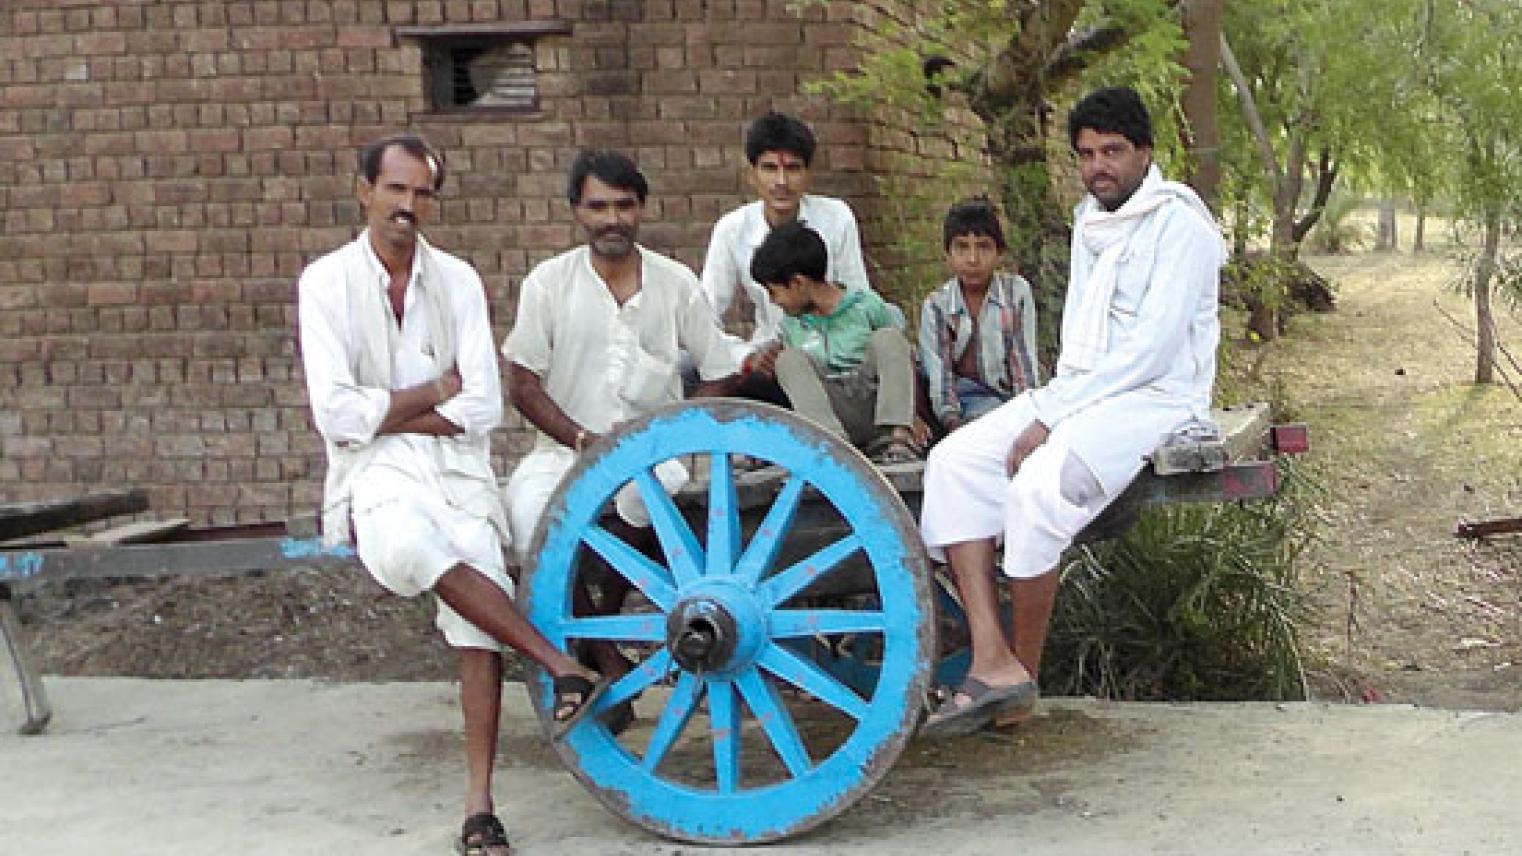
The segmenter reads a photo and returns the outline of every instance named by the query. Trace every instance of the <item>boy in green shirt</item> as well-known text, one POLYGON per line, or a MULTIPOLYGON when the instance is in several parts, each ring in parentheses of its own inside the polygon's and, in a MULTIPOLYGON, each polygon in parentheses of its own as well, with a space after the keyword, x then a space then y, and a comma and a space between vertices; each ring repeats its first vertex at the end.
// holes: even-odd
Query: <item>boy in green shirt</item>
POLYGON ((860 447, 879 465, 919 460, 912 430, 914 419, 914 382, 910 346, 902 331, 902 316, 870 290, 848 290, 826 280, 828 257, 824 242, 816 232, 797 222, 775 227, 755 250, 749 273, 786 316, 780 324, 781 352, 748 362, 758 371, 772 373, 789 398, 796 412, 860 447))

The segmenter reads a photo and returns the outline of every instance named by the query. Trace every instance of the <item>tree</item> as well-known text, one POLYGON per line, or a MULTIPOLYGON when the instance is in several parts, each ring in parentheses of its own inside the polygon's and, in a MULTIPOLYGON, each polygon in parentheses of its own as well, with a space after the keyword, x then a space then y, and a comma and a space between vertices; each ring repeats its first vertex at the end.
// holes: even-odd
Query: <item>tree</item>
MULTIPOLYGON (((1177 140, 1171 107, 1183 71, 1177 62, 1185 47, 1175 0, 954 0, 934 6, 938 11, 920 17, 912 34, 890 21, 877 21, 874 40, 858 68, 835 75, 818 87, 834 98, 873 111, 895 111, 895 119, 934 128, 944 116, 943 94, 959 96, 980 121, 987 153, 1000 179, 999 195, 1010 229, 1011 251, 1018 267, 1034 281, 1045 310, 1058 308, 1065 286, 1069 236, 1068 205, 1059 201, 1048 159, 1050 151, 1067 149, 1066 135, 1050 140, 1055 104, 1071 101, 1079 89, 1102 81, 1135 85, 1156 106, 1158 141, 1177 140)), ((1055 330, 1056 311, 1043 311, 1043 330, 1055 330)))
POLYGON ((1450 152, 1455 156, 1435 159, 1428 165, 1440 169, 1446 165, 1452 180, 1457 215, 1480 225, 1482 244, 1468 266, 1463 284, 1473 297, 1476 310, 1476 384, 1494 383, 1497 348, 1492 301, 1497 292, 1514 302, 1522 291, 1522 278, 1502 247, 1503 226, 1516 219, 1520 208, 1514 191, 1522 182, 1522 118, 1516 106, 1522 98, 1522 63, 1516 55, 1516 46, 1522 42, 1522 9, 1510 0, 1466 0, 1456 3, 1437 3, 1432 0, 1403 0, 1396 28, 1416 62, 1409 64, 1408 91, 1426 96, 1417 107, 1433 119, 1423 125, 1426 134, 1412 142, 1410 149, 1427 153, 1450 152))
POLYGON ((1184 29, 1189 43, 1181 61, 1189 74, 1181 98, 1181 107, 1186 121, 1183 126, 1183 144, 1191 159, 1192 168, 1187 181, 1213 210, 1218 211, 1222 173, 1221 140, 1217 111, 1217 70, 1221 62, 1222 25, 1225 0, 1190 0, 1184 11, 1184 29))

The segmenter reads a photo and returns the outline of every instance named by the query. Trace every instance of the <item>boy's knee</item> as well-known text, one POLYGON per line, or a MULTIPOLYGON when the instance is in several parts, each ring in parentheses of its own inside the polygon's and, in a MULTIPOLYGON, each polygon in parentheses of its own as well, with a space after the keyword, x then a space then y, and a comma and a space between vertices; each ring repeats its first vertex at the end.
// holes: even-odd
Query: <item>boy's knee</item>
POLYGON ((784 348, 777 356, 775 364, 775 370, 779 377, 785 374, 791 374, 806 371, 810 374, 814 374, 814 365, 812 361, 802 350, 794 348, 784 348))
POLYGON ((881 328, 871 332, 868 340, 869 346, 884 352, 908 355, 910 350, 908 340, 901 331, 893 328, 881 328))

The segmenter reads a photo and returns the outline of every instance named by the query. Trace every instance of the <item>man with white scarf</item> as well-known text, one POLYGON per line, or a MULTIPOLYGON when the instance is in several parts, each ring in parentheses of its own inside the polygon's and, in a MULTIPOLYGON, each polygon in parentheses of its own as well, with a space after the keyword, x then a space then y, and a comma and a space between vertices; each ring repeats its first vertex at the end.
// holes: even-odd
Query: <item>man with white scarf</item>
POLYGON ((502 420, 501 391, 483 283, 469 263, 431 247, 419 232, 436 210, 445 172, 441 156, 420 137, 400 134, 369 144, 360 154, 357 196, 368 227, 353 241, 313 262, 303 271, 298 286, 300 345, 314 421, 324 440, 329 464, 324 490, 323 535, 329 545, 353 542, 364 567, 384 587, 407 598, 431 590, 438 600, 437 625, 459 658, 468 778, 464 824, 458 840, 463 853, 507 853, 507 834, 494 812, 491 777, 498 739, 504 647, 514 648, 546 669, 555 681, 556 715, 564 727, 591 705, 598 677, 552 646, 515 608, 503 561, 508 525, 489 459, 488 435, 502 420))
POLYGON ((989 725, 1011 725, 1031 716, 1037 699, 1036 678, 1059 580, 1056 564, 1075 536, 1127 487, 1143 467, 1145 457, 1173 432, 1209 417, 1219 331, 1217 315, 1219 271, 1225 259, 1221 236, 1209 210, 1188 186, 1163 180, 1153 161, 1150 117, 1134 89, 1109 87, 1089 94, 1071 111, 1067 129, 1087 194, 1077 207, 1058 364, 1053 379, 951 434, 931 451, 925 471, 921 531, 932 557, 948 563, 967 615, 973 654, 967 677, 929 716, 921 733, 938 737, 971 733, 989 725), (999 540, 1014 616, 1008 637, 1000 620, 994 569, 999 540))

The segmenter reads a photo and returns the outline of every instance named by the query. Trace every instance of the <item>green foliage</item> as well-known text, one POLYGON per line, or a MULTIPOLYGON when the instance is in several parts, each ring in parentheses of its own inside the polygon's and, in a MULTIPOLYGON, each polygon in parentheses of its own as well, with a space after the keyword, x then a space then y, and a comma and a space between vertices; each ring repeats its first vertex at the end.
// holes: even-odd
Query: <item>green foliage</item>
POLYGON ((1481 281, 1485 277, 1490 289, 1503 302, 1513 310, 1522 305, 1522 252, 1499 249, 1494 259, 1488 259, 1483 248, 1461 249, 1456 253, 1460 262, 1458 271, 1449 285, 1455 291, 1472 299, 1481 281), (1484 275, 1489 264, 1488 278, 1484 275))
MULTIPOLYGON (((998 200, 1005 218, 1009 265, 1032 281, 1038 302, 1041 350, 1053 355, 1067 273, 1066 201, 1054 186, 1048 159, 1070 157, 1061 110, 1092 86, 1123 83, 1138 87, 1154 109, 1159 157, 1166 167, 1179 158, 1176 99, 1182 72, 1177 62, 1184 44, 1175 9, 1167 0, 1109 0, 1084 2, 1071 31, 1022 33, 1020 27, 1042 27, 1071 0, 1044 0, 1016 5, 1005 0, 949 0, 915 3, 912 26, 882 15, 861 37, 862 58, 858 66, 808 83, 806 91, 858 108, 882 133, 957 139, 959 152, 983 152, 992 163, 979 175, 979 164, 944 164, 934 176, 879 176, 879 189, 894 207, 892 257, 880 272, 885 292, 914 305, 925 290, 944 280, 939 239, 939 218, 954 200, 979 192, 998 200), (1125 38, 1105 42, 1103 49, 1073 52, 1074 62, 1056 63, 1065 42, 1078 43, 1086 33, 1123 30, 1125 38), (993 92, 988 85, 1005 60, 1029 75, 993 92), (1011 54, 1011 45, 1031 35, 1040 35, 1038 53, 1054 63, 1030 62, 1027 54, 1011 54), (937 56, 953 61, 926 84, 924 60, 937 56)), ((825 0, 795 0, 798 8, 819 7, 825 0)))
POLYGON ((890 245, 891 263, 874 273, 874 287, 913 315, 926 295, 945 281, 948 275, 942 243, 942 224, 946 211, 954 201, 979 193, 987 193, 991 189, 979 185, 979 171, 971 164, 951 162, 940 165, 938 175, 930 180, 893 173, 876 176, 875 181, 883 198, 891 201, 891 210, 885 223, 892 237, 890 245))
POLYGON ((1305 476, 1286 464, 1284 486, 1275 501, 1212 505, 1177 505, 1147 509, 1133 528, 1119 540, 1077 549, 1065 566, 1042 675, 1044 686, 1058 693, 1141 700, 1254 700, 1303 699, 1307 693, 1299 633, 1312 617, 1312 606, 1299 585, 1299 561, 1314 532, 1308 499, 1316 490, 1305 476))
POLYGON ((1358 211, 1361 200, 1352 194, 1334 193, 1329 199, 1322 216, 1307 237, 1311 248, 1318 252, 1330 254, 1346 253, 1356 248, 1362 248, 1369 237, 1368 226, 1355 220, 1351 216, 1358 211))

